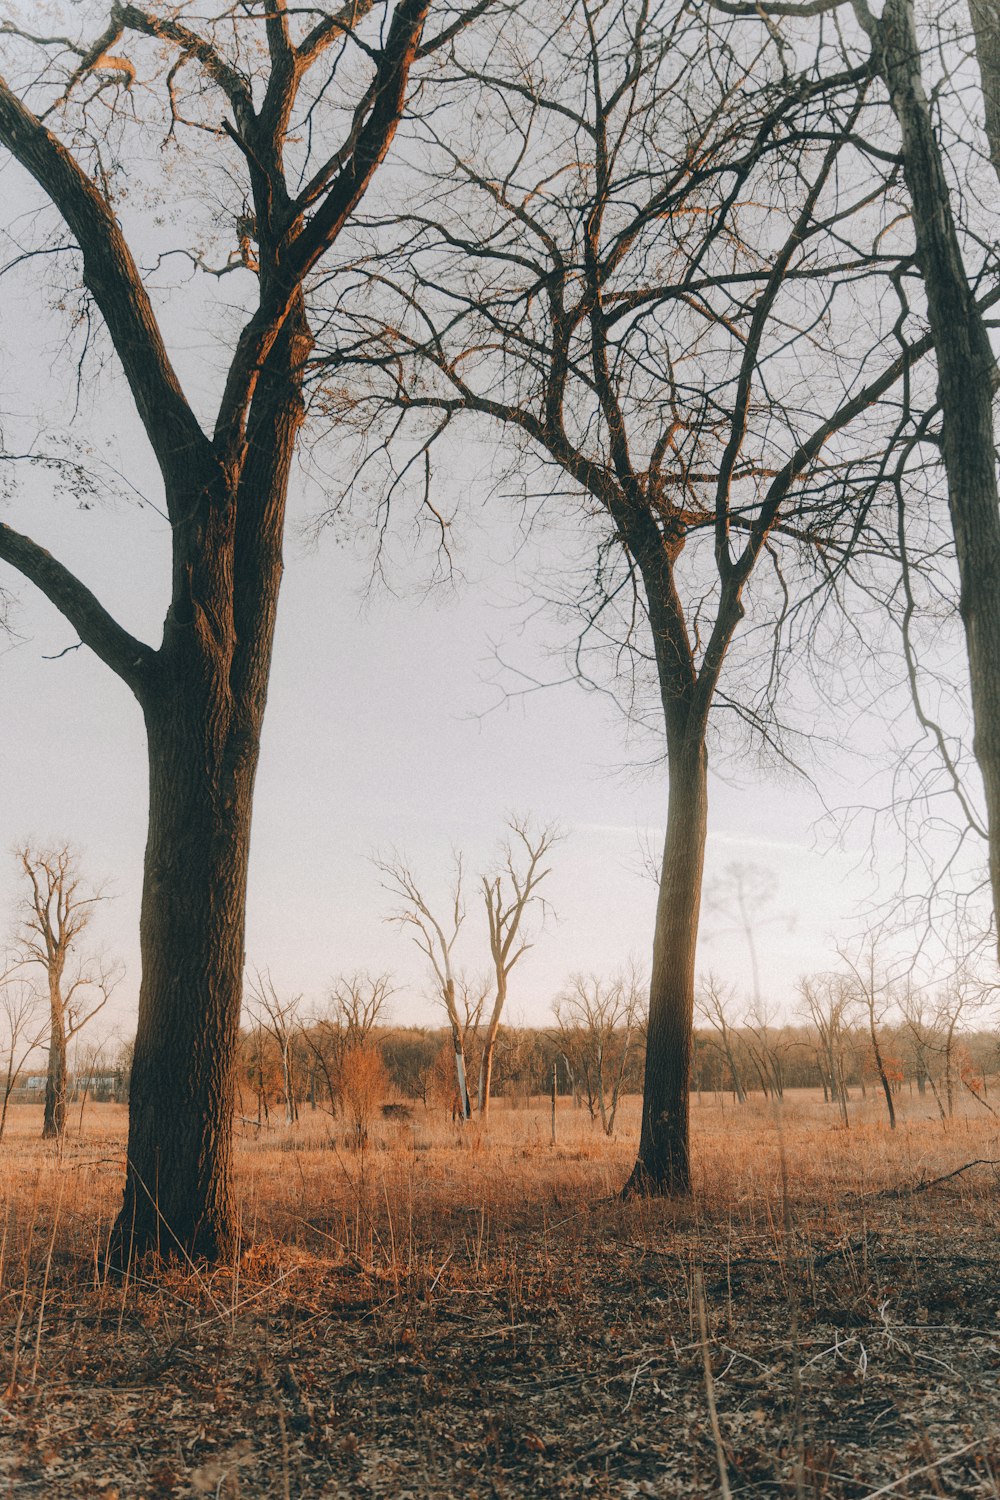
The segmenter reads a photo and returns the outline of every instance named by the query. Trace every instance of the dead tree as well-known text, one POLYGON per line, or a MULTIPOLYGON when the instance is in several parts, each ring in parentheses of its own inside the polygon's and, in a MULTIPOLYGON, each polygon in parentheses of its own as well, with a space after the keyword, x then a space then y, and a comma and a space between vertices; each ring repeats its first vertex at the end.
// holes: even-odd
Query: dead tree
POLYGON ((342 975, 333 981, 330 993, 330 1006, 339 1028, 345 1035, 348 1045, 364 1045, 375 1027, 385 1021, 390 1000, 395 992, 392 976, 387 972, 373 975, 365 971, 356 971, 349 975, 342 975))
POLYGON ((592 1119, 596 1105, 604 1132, 610 1138, 613 1134, 619 1101, 631 1048, 644 1020, 646 986, 642 977, 633 966, 607 981, 595 976, 573 975, 568 987, 556 1000, 553 1007, 565 1051, 567 1046, 575 1052, 586 1081, 592 1119))
POLYGON ((7 81, 0 81, 0 145, 31 178, 51 212, 40 216, 40 246, 66 245, 78 267, 88 318, 108 335, 159 470, 171 544, 170 594, 161 642, 147 645, 124 629, 71 569, 27 536, 0 524, 0 559, 38 587, 139 701, 148 742, 150 799, 141 920, 142 973, 131 1098, 125 1198, 111 1247, 113 1260, 126 1264, 134 1251, 227 1256, 235 1242, 232 1142, 252 802, 276 617, 288 483, 305 411, 304 386, 313 346, 310 306, 328 252, 351 219, 388 151, 406 103, 411 69, 450 41, 481 4, 464 11, 434 0, 368 0, 312 10, 277 0, 263 8, 212 1, 197 10, 156 2, 111 4, 106 24, 85 36, 40 36, 4 22, 7 81), (198 411, 181 384, 149 271, 183 262, 216 303, 212 314, 198 296, 190 307, 214 341, 212 364, 223 372, 210 416, 211 391, 198 411), (107 138, 129 188, 131 164, 142 162, 141 250, 129 242, 121 179, 107 168, 107 138), (195 182, 213 182, 224 196, 210 217, 194 227, 195 182), (172 170, 161 172, 151 136, 171 151, 172 170))
POLYGON ((465 1040, 468 1018, 461 1015, 453 961, 453 951, 465 918, 462 884, 462 856, 455 854, 453 877, 447 905, 447 916, 440 920, 431 910, 414 875, 404 858, 395 854, 389 857, 377 857, 374 862, 382 876, 384 888, 400 901, 400 907, 389 919, 408 931, 417 946, 430 962, 437 986, 437 995, 445 1010, 451 1032, 460 1119, 467 1121, 471 1114, 466 1065, 465 1040))
POLYGON ((273 1038, 277 1046, 281 1063, 286 1125, 292 1125, 298 1120, 298 1112, 293 1065, 293 1047, 300 1030, 301 993, 283 998, 279 996, 268 969, 262 972, 258 968, 250 978, 246 1006, 255 1026, 259 1027, 273 1038))
POLYGON ((562 836, 553 824, 535 831, 529 818, 513 815, 508 822, 509 834, 503 845, 500 868, 483 876, 481 881, 488 922, 490 951, 494 974, 494 1001, 486 1028, 479 1071, 478 1106, 481 1115, 489 1113, 494 1047, 507 997, 509 976, 517 962, 534 944, 524 935, 524 919, 532 905, 541 903, 544 912, 545 905, 537 890, 551 870, 543 863, 553 846, 562 836))
POLYGON ((61 1139, 65 1131, 68 1045, 86 1023, 104 1007, 121 977, 121 970, 97 957, 84 958, 79 948, 103 893, 83 886, 76 855, 67 846, 46 850, 22 846, 16 854, 31 891, 22 904, 19 945, 22 963, 43 968, 49 1005, 48 1056, 42 1137, 61 1139))

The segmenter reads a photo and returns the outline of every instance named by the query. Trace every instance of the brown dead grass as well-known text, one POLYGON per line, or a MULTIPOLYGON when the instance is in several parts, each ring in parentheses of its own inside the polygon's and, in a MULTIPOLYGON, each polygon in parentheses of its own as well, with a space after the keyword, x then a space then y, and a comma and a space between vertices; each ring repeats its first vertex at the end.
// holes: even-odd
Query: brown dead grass
POLYGON ((765 1104, 695 1103, 696 1191, 690 1202, 620 1204, 615 1195, 634 1158, 639 1102, 626 1101, 614 1142, 563 1101, 553 1148, 547 1108, 495 1111, 488 1126, 457 1127, 418 1108, 411 1123, 379 1122, 364 1152, 348 1149, 345 1126, 315 1113, 290 1130, 243 1130, 238 1155, 243 1244, 233 1266, 172 1270, 159 1285, 104 1280, 100 1253, 120 1195, 124 1111, 92 1106, 59 1155, 37 1140, 38 1110, 21 1107, 0 1150, 0 1479, 14 1496, 339 1496, 718 1495, 721 1461, 733 1496, 1000 1495, 1000 1348, 996 1168, 981 1164, 927 1187, 969 1161, 1000 1159, 999 1122, 970 1099, 966 1115, 943 1125, 931 1100, 904 1099, 899 1130, 888 1132, 873 1100, 856 1106, 847 1132, 816 1096, 795 1095, 778 1114, 765 1104), (709 1419, 709 1384, 717 1407, 721 1455, 709 1419))

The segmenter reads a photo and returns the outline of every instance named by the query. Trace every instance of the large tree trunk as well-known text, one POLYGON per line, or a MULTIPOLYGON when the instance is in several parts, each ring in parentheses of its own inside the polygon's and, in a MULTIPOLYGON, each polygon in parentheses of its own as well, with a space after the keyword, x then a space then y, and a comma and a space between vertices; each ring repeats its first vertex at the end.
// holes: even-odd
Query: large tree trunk
POLYGON ((693 742, 683 740, 670 744, 668 818, 654 934, 641 1135, 637 1162, 623 1193, 682 1195, 690 1190, 690 1148, 689 1119, 695 963, 707 827, 707 751, 702 734, 693 742))
POLYGON ((258 380, 236 495, 215 469, 204 476, 204 488, 176 511, 191 520, 174 531, 174 593, 155 672, 143 695, 150 770, 150 805, 140 925, 142 976, 131 1086, 127 1173, 123 1205, 112 1236, 111 1263, 120 1266, 145 1253, 226 1258, 238 1240, 231 1165, 237 1053, 245 948, 245 913, 252 805, 282 568, 282 540, 289 471, 302 415, 301 371, 312 342, 299 297, 258 380))
POLYGON ((242 997, 245 909, 253 785, 258 751, 256 735, 243 737, 231 730, 211 745, 212 714, 204 702, 193 701, 179 685, 147 708, 150 778, 149 826, 140 927, 142 977, 130 1096, 130 1120, 125 1198, 115 1233, 116 1260, 145 1253, 226 1256, 236 1240, 231 1175, 236 1053, 242 997))

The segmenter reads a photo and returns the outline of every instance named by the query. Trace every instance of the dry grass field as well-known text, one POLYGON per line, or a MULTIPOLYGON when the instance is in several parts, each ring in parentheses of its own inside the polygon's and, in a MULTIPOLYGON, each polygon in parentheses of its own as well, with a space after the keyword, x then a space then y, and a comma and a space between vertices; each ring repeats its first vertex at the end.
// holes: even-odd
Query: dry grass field
POLYGON ((244 1241, 235 1263, 215 1270, 178 1267, 157 1283, 103 1277, 100 1252, 119 1196, 125 1119, 120 1107, 90 1105, 59 1155, 36 1139, 38 1110, 19 1108, 0 1151, 0 1487, 14 1497, 323 1496, 710 1496, 883 1496, 1000 1496, 1000 1303, 997 1172, 1000 1122, 970 1098, 970 1114, 942 1124, 930 1099, 903 1098, 899 1130, 889 1133, 874 1101, 856 1104, 848 1132, 816 1096, 792 1095, 778 1114, 759 1100, 739 1109, 708 1097, 694 1104, 697 1191, 689 1204, 619 1203, 614 1195, 634 1157, 638 1101, 628 1100, 613 1143, 562 1100, 553 1148, 547 1102, 530 1111, 497 1107, 488 1127, 457 1127, 418 1106, 411 1122, 379 1122, 365 1151, 348 1149, 340 1125, 317 1112, 291 1130, 243 1130, 238 1153, 244 1241))

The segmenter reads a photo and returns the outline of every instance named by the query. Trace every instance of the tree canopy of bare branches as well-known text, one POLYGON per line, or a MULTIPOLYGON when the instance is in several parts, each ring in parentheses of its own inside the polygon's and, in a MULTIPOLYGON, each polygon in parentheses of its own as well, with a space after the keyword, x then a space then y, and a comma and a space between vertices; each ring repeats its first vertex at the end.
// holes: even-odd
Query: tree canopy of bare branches
POLYGON ((748 728, 773 755, 789 757, 776 704, 783 655, 766 649, 750 668, 734 647, 749 603, 773 622, 785 619, 799 577, 834 566, 855 533, 854 487, 877 470, 891 420, 879 406, 931 349, 931 337, 898 338, 880 296, 906 257, 881 245, 896 211, 863 148, 872 78, 864 61, 809 80, 792 79, 768 36, 751 44, 740 20, 706 20, 697 3, 650 8, 624 0, 593 7, 576 0, 555 25, 547 7, 524 5, 495 32, 488 60, 456 47, 435 114, 420 127, 427 149, 421 205, 408 210, 399 229, 379 221, 379 261, 354 268, 362 286, 350 310, 340 303, 321 342, 332 369, 360 372, 351 410, 376 444, 401 446, 414 459, 460 418, 477 419, 506 434, 531 478, 532 508, 574 514, 591 562, 575 663, 592 680, 591 647, 612 649, 611 673, 633 708, 647 687, 667 763, 667 815, 653 947, 642 1137, 628 1192, 686 1192, 690 1182, 689 1098, 695 955, 708 816, 709 724, 723 713, 748 728), (460 153, 449 143, 449 111, 466 124, 471 146, 460 153))

